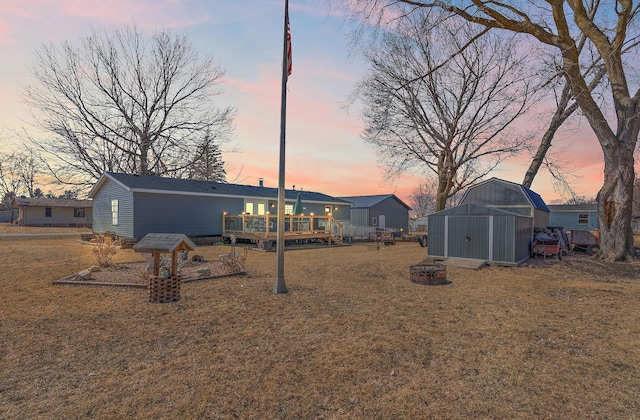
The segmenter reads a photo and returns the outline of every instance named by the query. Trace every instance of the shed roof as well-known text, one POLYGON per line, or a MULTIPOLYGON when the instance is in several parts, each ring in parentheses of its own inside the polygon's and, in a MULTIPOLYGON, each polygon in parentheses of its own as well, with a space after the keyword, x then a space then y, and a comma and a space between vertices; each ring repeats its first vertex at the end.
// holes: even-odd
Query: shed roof
POLYGON ((385 194, 381 195, 354 196, 344 197, 339 197, 340 199, 353 203, 352 208, 369 208, 387 199, 392 198, 398 201, 398 202, 409 210, 411 210, 411 208, 394 194, 385 194))
POLYGON ((488 215, 501 216, 531 217, 517 213, 508 211, 501 209, 473 204, 464 204, 450 208, 434 213, 429 216, 438 215, 438 216, 445 215, 465 215, 488 216, 488 215))
MULTIPOLYGON (((227 197, 249 197, 267 199, 277 199, 279 189, 260 186, 220 183, 188 179, 167 178, 156 176, 105 172, 89 193, 89 197, 93 197, 104 183, 110 178, 128 191, 162 194, 193 195, 227 197)), ((285 199, 296 200, 299 193, 302 201, 311 202, 349 204, 344 200, 321 193, 301 190, 285 190, 285 199)))
POLYGON ((16 197, 13 202, 13 207, 57 207, 86 208, 92 208, 92 200, 82 200, 58 198, 42 198, 20 197, 16 197))
POLYGON ((521 190, 524 195, 535 209, 542 210, 548 212, 550 211, 546 204, 540 195, 528 188, 523 185, 514 182, 492 177, 492 178, 474 185, 470 187, 465 193, 461 201, 464 202, 466 197, 470 190, 477 188, 489 183, 502 183, 509 184, 515 186, 521 190))
POLYGON ((175 250, 195 250, 196 246, 186 235, 173 233, 149 233, 134 245, 133 248, 136 252, 150 253, 155 252, 160 252, 169 253, 175 250))

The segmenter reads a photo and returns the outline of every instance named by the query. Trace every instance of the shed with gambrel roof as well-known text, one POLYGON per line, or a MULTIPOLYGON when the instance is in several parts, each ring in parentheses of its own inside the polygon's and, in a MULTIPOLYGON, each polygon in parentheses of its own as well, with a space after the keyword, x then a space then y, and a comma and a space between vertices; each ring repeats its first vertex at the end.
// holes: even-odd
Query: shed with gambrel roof
POLYGON ((433 256, 483 260, 489 262, 510 265, 519 265, 529 258, 535 229, 548 227, 549 220, 549 210, 541 196, 522 185, 496 178, 492 178, 468 189, 458 206, 429 215, 428 255, 433 256))

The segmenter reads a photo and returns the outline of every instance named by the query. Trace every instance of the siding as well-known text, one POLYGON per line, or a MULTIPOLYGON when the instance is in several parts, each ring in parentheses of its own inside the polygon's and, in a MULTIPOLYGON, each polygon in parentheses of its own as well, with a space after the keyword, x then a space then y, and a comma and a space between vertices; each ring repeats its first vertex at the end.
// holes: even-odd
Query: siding
POLYGON ((85 217, 74 217, 74 207, 51 207, 51 217, 45 217, 45 207, 35 206, 25 206, 21 207, 22 213, 22 224, 26 226, 47 226, 62 225, 66 226, 73 225, 91 225, 92 221, 92 213, 91 208, 85 208, 85 217))
POLYGON ((123 237, 131 238, 135 237, 133 233, 133 198, 131 193, 127 191, 120 185, 108 179, 93 199, 93 232, 98 233, 109 231, 123 237), (111 202, 114 198, 119 200, 118 225, 112 225, 111 202))
POLYGON ((369 210, 369 221, 368 225, 372 225, 371 221, 375 216, 379 224, 380 215, 385 215, 385 227, 388 228, 402 229, 406 231, 408 228, 409 212, 404 206, 392 197, 390 197, 373 206, 369 210))
POLYGON ((369 213, 369 208, 357 208, 355 209, 351 209, 350 214, 350 220, 352 225, 359 226, 370 226, 369 213))
POLYGON ((134 200, 134 206, 136 211, 133 237, 140 238, 149 233, 180 233, 190 236, 217 236, 222 234, 222 213, 226 211, 231 214, 237 214, 242 213, 244 205, 244 198, 217 198, 209 197, 161 194, 137 193, 134 200))

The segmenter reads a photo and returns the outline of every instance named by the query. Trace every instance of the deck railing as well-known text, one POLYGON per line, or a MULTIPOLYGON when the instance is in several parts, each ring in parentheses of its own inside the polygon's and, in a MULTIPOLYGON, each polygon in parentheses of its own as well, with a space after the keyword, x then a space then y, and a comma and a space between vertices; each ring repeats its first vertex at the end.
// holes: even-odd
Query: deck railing
MULTIPOLYGON (((243 234, 268 235, 277 233, 277 215, 273 214, 259 215, 239 214, 241 215, 231 215, 223 213, 223 228, 224 234, 243 234)), ((311 215, 286 215, 284 228, 285 234, 304 233, 319 233, 330 234, 338 238, 343 238, 343 225, 330 215, 319 216, 311 215)))

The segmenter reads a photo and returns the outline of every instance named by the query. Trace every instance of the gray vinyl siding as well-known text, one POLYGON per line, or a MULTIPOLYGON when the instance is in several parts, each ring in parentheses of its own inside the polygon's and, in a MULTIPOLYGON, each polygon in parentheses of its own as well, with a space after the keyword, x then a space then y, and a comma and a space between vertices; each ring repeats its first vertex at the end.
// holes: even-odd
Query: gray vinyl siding
POLYGON ((376 218, 379 222, 381 214, 385 216, 385 227, 390 228, 408 230, 408 212, 407 208, 393 198, 390 197, 375 205, 369 209, 369 225, 372 225, 372 219, 376 218))
POLYGON ((369 218, 369 208, 352 208, 350 212, 350 221, 352 225, 359 226, 371 226, 369 218))
POLYGON ((557 212, 552 210, 549 216, 549 226, 558 226, 562 227, 566 230, 593 230, 598 229, 597 212, 593 211, 581 211, 557 212), (578 218, 579 214, 589 214, 588 224, 578 224, 578 218))
POLYGON ((134 234, 134 238, 140 238, 149 233, 180 233, 190 236, 217 236, 222 234, 222 215, 225 211, 231 214, 238 214, 243 211, 244 199, 240 197, 236 198, 221 198, 208 196, 193 196, 162 194, 136 193, 134 199, 136 214, 134 234))
POLYGON ((92 228, 94 233, 109 232, 113 232, 119 236, 129 238, 135 237, 133 231, 133 198, 131 193, 115 182, 108 180, 102 187, 93 199, 93 224, 92 228), (118 199, 118 224, 113 226, 112 222, 111 203, 113 199, 118 199))

